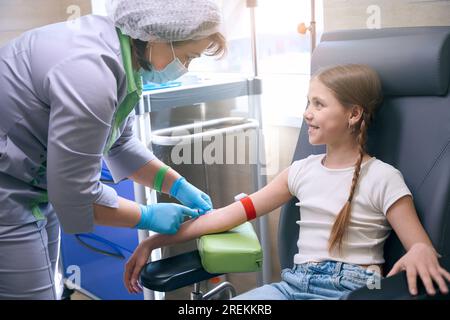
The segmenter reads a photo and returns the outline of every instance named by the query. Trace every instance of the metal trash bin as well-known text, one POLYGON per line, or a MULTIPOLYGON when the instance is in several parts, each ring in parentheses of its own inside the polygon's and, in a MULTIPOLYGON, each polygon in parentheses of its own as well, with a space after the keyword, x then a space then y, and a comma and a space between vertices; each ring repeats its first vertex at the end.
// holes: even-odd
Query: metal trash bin
MULTIPOLYGON (((256 182, 258 154, 258 132, 259 124, 257 120, 239 117, 225 117, 217 119, 210 120, 153 131, 151 140, 153 152, 159 159, 182 175, 191 183, 208 194, 212 200, 214 208, 219 208, 231 204, 237 194, 242 193, 250 194, 256 191, 257 187, 256 182)), ((196 242, 194 241, 162 249, 162 257, 168 257, 196 249, 196 242)), ((166 294, 166 299, 188 297, 191 288, 184 288, 166 294)), ((165 194, 157 194, 157 202, 177 202, 177 200, 165 194)))
MULTIPOLYGON (((152 149, 156 156, 162 161, 173 168, 194 185, 209 194, 215 207, 222 207, 231 203, 235 195, 242 192, 250 194, 256 190, 254 183, 254 177, 257 158, 257 150, 256 146, 259 123, 255 120, 238 117, 227 117, 218 119, 200 122, 154 131, 152 135, 152 149), (207 159, 209 155, 215 153, 211 158, 207 159), (214 152, 209 152, 214 148, 214 152)), ((157 196, 159 201, 169 202, 174 200, 162 194, 157 196)))

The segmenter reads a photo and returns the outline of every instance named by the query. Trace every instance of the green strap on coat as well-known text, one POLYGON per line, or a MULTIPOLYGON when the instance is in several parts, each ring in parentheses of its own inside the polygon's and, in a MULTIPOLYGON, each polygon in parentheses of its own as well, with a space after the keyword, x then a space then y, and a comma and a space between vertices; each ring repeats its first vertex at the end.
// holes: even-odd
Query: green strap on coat
POLYGON ((116 28, 119 39, 124 69, 126 74, 127 84, 127 95, 119 106, 114 115, 111 131, 104 149, 103 154, 107 154, 112 146, 119 137, 120 131, 119 129, 121 125, 139 102, 142 94, 142 81, 140 73, 133 71, 131 49, 131 43, 130 38, 122 33, 120 29, 116 28))
MULTIPOLYGON (((48 202, 48 192, 46 191, 41 191, 38 197, 32 201, 29 205, 31 212, 37 221, 44 220, 45 220, 45 217, 42 212, 39 206, 41 204, 47 204, 48 202)), ((44 179, 46 175, 46 169, 47 163, 45 160, 40 166, 37 172, 36 173, 36 177, 32 179, 33 180, 28 183, 31 185, 37 188, 41 188, 40 183, 41 179, 44 179)))
POLYGON ((31 211, 33 215, 36 219, 37 221, 44 220, 45 220, 45 217, 39 207, 40 204, 44 204, 48 203, 48 194, 47 192, 43 192, 36 200, 31 203, 31 211))

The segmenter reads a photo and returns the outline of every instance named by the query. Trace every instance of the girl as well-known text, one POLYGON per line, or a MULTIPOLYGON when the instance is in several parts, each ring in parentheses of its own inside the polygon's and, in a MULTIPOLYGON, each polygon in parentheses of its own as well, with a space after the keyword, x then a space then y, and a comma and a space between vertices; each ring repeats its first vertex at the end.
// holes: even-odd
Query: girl
POLYGON ((450 280, 450 274, 440 266, 437 259, 438 255, 418 219, 410 193, 400 172, 390 165, 368 155, 364 149, 368 127, 381 100, 381 85, 377 73, 365 65, 344 65, 322 70, 312 77, 304 119, 308 126, 309 142, 314 145, 326 144, 326 154, 314 155, 293 163, 264 188, 241 201, 214 211, 195 220, 184 223, 176 235, 155 235, 142 242, 127 263, 124 278, 125 284, 130 292, 139 292, 138 276, 153 249, 192 239, 206 234, 226 231, 246 221, 248 217, 264 215, 287 202, 294 195, 301 201, 297 204, 301 209, 300 231, 298 243, 299 250, 294 259, 294 268, 282 270, 282 281, 255 289, 236 298, 239 299, 336 299, 366 284, 381 273, 372 270, 380 270, 384 262, 383 247, 392 227, 399 237, 407 252, 394 266, 388 276, 406 269, 410 294, 417 294, 416 277, 420 276, 429 295, 436 294, 432 282, 436 282, 441 292, 447 293, 448 289, 444 279, 450 280))

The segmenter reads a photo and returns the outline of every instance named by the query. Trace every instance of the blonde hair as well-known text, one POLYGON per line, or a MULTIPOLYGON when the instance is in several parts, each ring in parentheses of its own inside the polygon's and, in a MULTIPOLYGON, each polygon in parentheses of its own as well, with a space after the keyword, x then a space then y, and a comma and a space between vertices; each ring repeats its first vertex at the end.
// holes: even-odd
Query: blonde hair
POLYGON ((359 157, 356 163, 353 177, 348 199, 337 216, 331 231, 328 248, 330 253, 337 248, 341 251, 343 239, 347 231, 351 216, 351 205, 360 175, 361 165, 365 151, 365 145, 367 137, 367 128, 371 124, 376 110, 382 101, 382 95, 381 82, 377 73, 367 65, 351 64, 347 65, 341 65, 321 70, 312 77, 318 80, 333 92, 340 104, 346 108, 351 108, 357 105, 363 109, 363 113, 361 119, 352 129, 359 148, 359 157))
MULTIPOLYGON (((211 44, 207 47, 204 53, 205 55, 210 56, 215 56, 222 57, 226 54, 227 50, 227 45, 226 38, 219 32, 217 32, 207 37, 207 39, 211 40, 211 44)), ((173 42, 174 47, 186 44, 196 40, 187 40, 183 41, 179 41, 173 42)))
POLYGON ((212 42, 210 46, 206 49, 205 55, 212 56, 219 56, 217 57, 222 58, 226 55, 227 51, 227 43, 226 39, 222 33, 218 32, 213 34, 208 37, 212 42))

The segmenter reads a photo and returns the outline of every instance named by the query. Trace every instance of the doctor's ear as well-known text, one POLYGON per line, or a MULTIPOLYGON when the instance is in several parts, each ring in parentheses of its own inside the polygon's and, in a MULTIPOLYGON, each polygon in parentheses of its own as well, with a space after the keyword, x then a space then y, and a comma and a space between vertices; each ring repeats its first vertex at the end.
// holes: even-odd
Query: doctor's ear
POLYGON ((151 66, 149 61, 147 52, 148 53, 147 49, 150 43, 146 41, 142 41, 138 39, 133 39, 131 44, 132 48, 132 56, 133 66, 137 71, 140 67, 147 71, 151 70, 151 66))

